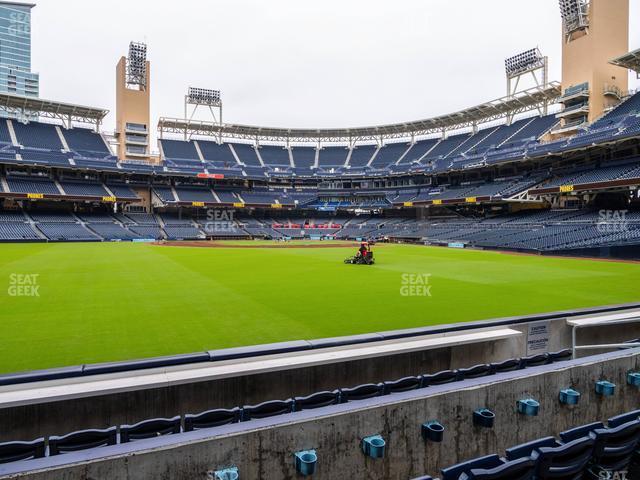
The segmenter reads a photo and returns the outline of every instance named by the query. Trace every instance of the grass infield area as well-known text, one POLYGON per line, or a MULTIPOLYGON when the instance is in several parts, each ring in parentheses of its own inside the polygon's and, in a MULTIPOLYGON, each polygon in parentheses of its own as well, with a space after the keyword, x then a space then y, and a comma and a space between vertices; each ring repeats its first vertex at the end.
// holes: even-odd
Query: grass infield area
POLYGON ((324 242, 293 242, 285 245, 275 242, 217 242, 242 248, 212 248, 122 243, 52 244, 5 244, 0 247, 0 280, 5 287, 0 298, 0 373, 191 352, 228 347, 337 336, 555 311, 562 309, 640 301, 640 264, 546 257, 401 245, 374 246, 375 266, 344 265, 343 260, 357 251, 353 243, 325 248, 310 248, 324 242), (284 248, 263 248, 269 245, 284 248))

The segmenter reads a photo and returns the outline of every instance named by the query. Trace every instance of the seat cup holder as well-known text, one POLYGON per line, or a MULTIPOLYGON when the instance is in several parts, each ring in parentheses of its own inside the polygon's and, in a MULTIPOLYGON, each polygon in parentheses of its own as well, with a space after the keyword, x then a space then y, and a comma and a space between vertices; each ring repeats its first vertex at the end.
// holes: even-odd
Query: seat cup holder
POLYGON ((627 384, 632 386, 639 387, 640 387, 640 372, 628 372, 627 375, 627 384))
POLYGON ((296 471, 303 476, 314 475, 318 458, 315 450, 308 450, 294 453, 295 459, 295 463, 296 471))
POLYGON ((214 480, 238 480, 239 478, 238 467, 232 467, 223 470, 219 470, 214 472, 213 477, 214 480))
POLYGON ((526 416, 537 416, 540 408, 540 403, 534 399, 530 398, 526 399, 522 399, 517 402, 517 408, 518 412, 526 416))
POLYGON ((383 457, 385 452, 386 444, 385 440, 379 435, 372 436, 366 437, 362 440, 362 449, 364 454, 370 457, 375 459, 383 457))
POLYGON ((604 380, 596 382, 595 389, 597 394, 603 396, 613 396, 615 393, 616 386, 614 383, 604 380))
POLYGON ((430 441, 438 443, 442 442, 445 430, 445 427, 437 421, 432 421, 422 424, 422 435, 425 441, 430 441))
POLYGON ((569 388, 568 389, 564 389, 560 391, 559 399, 562 404, 569 405, 575 405, 579 402, 581 395, 578 391, 573 389, 569 388))
POLYGON ((475 425, 480 427, 487 428, 491 428, 494 426, 495 418, 495 413, 490 410, 486 408, 482 408, 477 410, 473 412, 473 420, 475 425))

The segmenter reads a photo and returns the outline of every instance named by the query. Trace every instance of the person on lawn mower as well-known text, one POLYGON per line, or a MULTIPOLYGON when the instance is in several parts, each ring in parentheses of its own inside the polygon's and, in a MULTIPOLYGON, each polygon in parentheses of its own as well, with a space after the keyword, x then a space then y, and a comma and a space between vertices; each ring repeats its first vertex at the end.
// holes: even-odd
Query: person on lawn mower
POLYGON ((363 258, 366 258, 369 250, 368 246, 366 242, 362 242, 358 251, 360 256, 363 258))

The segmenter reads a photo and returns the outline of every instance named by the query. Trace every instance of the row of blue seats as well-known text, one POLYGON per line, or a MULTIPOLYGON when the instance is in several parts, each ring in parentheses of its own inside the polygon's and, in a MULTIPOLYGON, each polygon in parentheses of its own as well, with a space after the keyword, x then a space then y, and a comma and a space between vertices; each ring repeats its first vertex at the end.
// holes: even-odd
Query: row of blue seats
MULTIPOLYGON (((640 462, 640 409, 608 419, 607 425, 601 422, 586 424, 561 433, 558 439, 552 436, 546 437, 507 449, 504 457, 494 454, 473 459, 441 470, 441 480, 570 480, 587 479, 596 480, 618 478, 638 478, 640 462)), ((414 480, 432 480, 428 475, 414 480)))
MULTIPOLYGON (((560 152, 635 135, 640 132, 640 123, 637 119, 640 102, 640 93, 630 99, 581 134, 566 140, 540 144, 536 139, 555 124, 555 117, 551 115, 532 120, 520 120, 511 125, 489 128, 472 135, 466 134, 455 135, 442 141, 432 139, 420 141, 412 146, 405 143, 390 144, 378 150, 373 146, 361 146, 352 152, 350 161, 352 168, 347 167, 348 150, 343 147, 327 147, 319 151, 318 169, 314 169, 316 152, 314 148, 294 147, 291 154, 295 160, 292 166, 287 150, 277 146, 262 146, 260 155, 265 163, 263 167, 253 146, 246 144, 233 144, 233 148, 243 165, 239 165, 228 144, 199 141, 199 145, 206 162, 201 162, 193 143, 170 140, 161 140, 167 161, 165 165, 153 166, 131 163, 123 163, 118 165, 99 135, 84 129, 61 130, 71 151, 63 154, 63 145, 54 126, 33 122, 26 125, 14 121, 14 129, 21 145, 20 152, 24 163, 72 167, 71 159, 81 167, 135 173, 192 175, 208 169, 209 173, 223 173, 229 177, 263 179, 270 176, 329 177, 343 175, 363 175, 380 176, 405 173, 441 173, 446 171, 482 167, 496 163, 560 152)), ((5 147, 12 145, 6 124, 0 121, 0 140, 5 147)), ((0 156, 0 161, 19 164, 14 153, 0 156)))
MULTIPOLYGON (((479 365, 473 367, 403 378, 398 380, 321 392, 285 400, 275 400, 262 403, 229 409, 217 409, 206 411, 196 415, 188 414, 184 416, 184 423, 181 416, 170 418, 146 420, 132 425, 123 425, 119 427, 119 442, 124 443, 135 440, 208 428, 280 415, 403 392, 511 371, 567 360, 571 358, 571 350, 563 350, 558 352, 541 354, 528 357, 510 359, 502 362, 479 365)), ((115 444, 118 440, 118 428, 113 427, 102 430, 90 429, 75 432, 62 436, 53 436, 48 439, 48 455, 56 455, 62 453, 115 444)), ((10 442, 0 443, 0 464, 16 461, 43 457, 46 453, 44 437, 30 442, 10 442)))

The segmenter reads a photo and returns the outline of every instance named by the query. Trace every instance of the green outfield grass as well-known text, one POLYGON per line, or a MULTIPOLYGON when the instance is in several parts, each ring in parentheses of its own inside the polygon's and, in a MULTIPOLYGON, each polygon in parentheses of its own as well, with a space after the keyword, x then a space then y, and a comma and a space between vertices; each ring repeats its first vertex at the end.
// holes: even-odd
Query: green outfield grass
POLYGON ((640 300, 640 264, 513 255, 490 252, 452 250, 417 246, 379 245, 375 251, 378 263, 374 266, 344 265, 342 259, 356 252, 354 248, 300 249, 218 249, 156 246, 144 244, 108 243, 100 244, 0 244, 0 281, 4 287, 0 299, 0 373, 96 362, 111 361, 299 339, 309 339, 460 322, 640 300), (11 283, 19 280, 16 274, 37 274, 38 296, 9 296, 11 283), (403 280, 415 280, 419 274, 430 274, 431 296, 402 296, 403 280))

